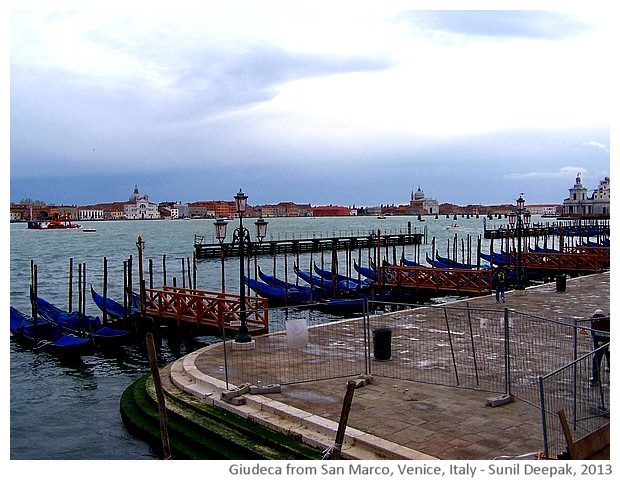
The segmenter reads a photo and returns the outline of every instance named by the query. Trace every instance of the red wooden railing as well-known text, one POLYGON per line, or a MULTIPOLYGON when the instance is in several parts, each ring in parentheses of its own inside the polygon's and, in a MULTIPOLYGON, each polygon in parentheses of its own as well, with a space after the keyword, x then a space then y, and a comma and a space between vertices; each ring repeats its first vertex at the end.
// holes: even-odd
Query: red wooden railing
MULTIPOLYGON (((233 330, 239 326, 240 320, 241 303, 239 295, 219 292, 214 292, 167 286, 160 289, 145 289, 145 313, 151 317, 175 320, 178 326, 183 322, 192 323, 199 327, 211 327, 222 334, 222 329, 233 330)), ((264 298, 245 295, 246 322, 249 330, 258 333, 266 333, 268 329, 268 300, 264 298)))

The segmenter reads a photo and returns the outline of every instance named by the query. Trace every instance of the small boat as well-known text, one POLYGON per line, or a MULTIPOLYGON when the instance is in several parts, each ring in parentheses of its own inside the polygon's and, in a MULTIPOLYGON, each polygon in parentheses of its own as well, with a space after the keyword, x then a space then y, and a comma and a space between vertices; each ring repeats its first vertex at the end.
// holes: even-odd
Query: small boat
POLYGON ((92 353, 92 345, 90 339, 86 338, 81 338, 65 332, 60 328, 42 318, 37 318, 36 326, 32 317, 28 316, 11 306, 10 309, 10 330, 12 334, 19 342, 36 350, 42 350, 60 356, 77 356, 92 353))
MULTIPOLYGON (((493 254, 486 254, 480 251, 479 256, 491 264, 503 266, 507 265, 509 259, 508 254, 503 252, 501 253, 493 252, 493 254)), ((510 257, 511 263, 516 263, 516 256, 514 259, 512 254, 510 257)))
POLYGON ((378 273, 376 269, 377 268, 368 267, 364 267, 360 265, 359 266, 355 260, 353 266, 355 270, 356 271, 366 278, 375 281, 378 279, 378 273))
POLYGON ((335 314, 340 313, 363 313, 366 300, 366 298, 340 299, 339 298, 329 298, 311 305, 311 308, 322 312, 335 314))
POLYGON ((260 296, 268 299, 271 305, 280 306, 287 305, 291 306, 305 304, 311 301, 307 291, 302 290, 296 287, 292 286, 288 288, 282 287, 272 286, 260 281, 246 277, 243 278, 246 285, 260 296))
POLYGON ((542 247, 536 244, 533 248, 530 248, 530 252, 531 251, 539 253, 561 253, 561 251, 559 250, 554 249, 550 248, 542 247))
POLYGON ((445 227, 445 230, 449 230, 460 229, 465 228, 455 223, 451 225, 445 227))
POLYGON ((37 309, 41 316, 51 323, 60 327, 67 333, 78 336, 87 335, 91 337, 96 347, 101 347, 105 348, 118 346, 126 344, 132 337, 132 332, 128 330, 115 329, 104 326, 99 318, 82 314, 78 312, 66 312, 40 297, 36 297, 37 309))
POLYGON ((121 319, 133 314, 139 313, 141 309, 139 296, 133 292, 131 294, 131 305, 129 305, 127 311, 123 305, 109 298, 105 298, 94 290, 93 286, 91 284, 91 298, 103 313, 105 305, 106 314, 112 318, 121 319))
POLYGON ((71 218, 69 214, 63 215, 57 219, 47 221, 39 220, 33 221, 29 221, 27 227, 28 229, 43 230, 74 229, 78 229, 82 227, 80 225, 71 223, 71 218))
POLYGON ((337 288, 332 281, 312 274, 308 272, 300 270, 296 264, 294 267, 294 271, 297 276, 308 283, 312 286, 321 288, 332 291, 335 288, 337 288))
POLYGON ((464 269, 471 270, 486 269, 487 267, 482 266, 478 267, 478 265, 474 264, 466 264, 438 255, 435 256, 435 260, 429 257, 428 253, 426 253, 426 260, 429 264, 438 268, 464 269))
POLYGON ((349 290, 356 290, 362 287, 371 285, 373 283, 371 279, 365 278, 359 280, 357 279, 348 277, 344 275, 339 274, 335 274, 335 276, 332 272, 319 268, 315 263, 314 268, 315 272, 322 278, 330 280, 336 280, 339 287, 349 290))
POLYGON ((94 228, 90 228, 91 227, 87 228, 83 228, 82 231, 85 232, 96 232, 96 229, 94 228))
POLYGON ((376 217, 378 218, 376 219, 386 219, 386 216, 382 215, 380 215, 376 217))
POLYGON ((410 260, 402 256, 401 261, 402 266, 413 267, 418 267, 422 266, 422 265, 412 260, 410 260))
POLYGON ((305 286, 292 284, 273 276, 268 275, 262 272, 262 270, 258 266, 258 274, 262 281, 270 286, 288 289, 294 289, 298 290, 306 295, 309 301, 314 301, 326 298, 329 294, 326 290, 317 286, 305 286))

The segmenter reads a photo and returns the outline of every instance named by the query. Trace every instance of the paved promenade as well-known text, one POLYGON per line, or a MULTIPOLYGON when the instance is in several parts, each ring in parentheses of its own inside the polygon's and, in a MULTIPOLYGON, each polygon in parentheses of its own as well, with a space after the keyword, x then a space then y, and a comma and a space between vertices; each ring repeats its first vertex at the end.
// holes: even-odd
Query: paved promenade
MULTIPOLYGON (((369 383, 355 390, 342 452, 342 458, 359 459, 476 459, 487 460, 503 456, 516 456, 543 451, 541 416, 538 408, 517 398, 514 402, 498 407, 488 407, 489 392, 388 378, 374 375, 369 383)), ((327 448, 333 444, 348 380, 360 380, 358 376, 282 385, 280 393, 242 395, 242 406, 221 400, 221 393, 226 387, 222 363, 223 353, 222 343, 196 351, 175 362, 171 369, 172 381, 180 388, 214 404, 277 430, 290 433, 319 448, 327 448)), ((589 318, 597 307, 608 313, 610 308, 610 276, 609 272, 567 280, 565 292, 557 292, 555 283, 531 287, 524 293, 510 291, 506 295, 506 304, 496 304, 493 295, 466 300, 471 307, 502 310, 506 306, 523 312, 551 318, 568 317, 589 318)), ((281 363, 265 361, 260 366, 268 378, 270 368, 282 368, 281 363)), ((243 376, 242 364, 235 364, 235 375, 243 376)), ((250 356, 259 354, 251 350, 242 353, 250 356)), ((255 362, 248 362, 248 368, 255 368, 255 362)), ((338 360, 326 358, 326 362, 338 360)))

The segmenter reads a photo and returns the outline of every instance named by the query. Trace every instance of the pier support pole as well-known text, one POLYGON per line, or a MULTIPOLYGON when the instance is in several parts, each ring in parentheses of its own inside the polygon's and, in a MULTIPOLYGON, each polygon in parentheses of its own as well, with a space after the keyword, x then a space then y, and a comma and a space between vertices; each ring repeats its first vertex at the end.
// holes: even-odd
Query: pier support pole
POLYGON ((341 450, 352 402, 355 388, 356 388, 356 381, 350 380, 347 384, 347 388, 343 402, 339 424, 334 445, 325 453, 323 460, 336 460, 340 459, 341 450))
POLYGON ((154 382, 156 393, 159 415, 160 430, 163 453, 163 458, 167 460, 172 458, 169 441, 167 423, 167 416, 162 384, 158 366, 156 353, 153 336, 152 332, 146 332, 145 337, 148 353, 150 367, 154 382))

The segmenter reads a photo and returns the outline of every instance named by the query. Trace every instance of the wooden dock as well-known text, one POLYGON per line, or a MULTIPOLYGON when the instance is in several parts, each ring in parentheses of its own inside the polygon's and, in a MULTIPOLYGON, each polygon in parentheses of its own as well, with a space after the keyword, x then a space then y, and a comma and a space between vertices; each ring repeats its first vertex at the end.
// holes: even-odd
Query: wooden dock
MULTIPOLYGON (((522 230, 522 237, 544 238, 554 236, 564 237, 593 238, 601 240, 609 239, 610 233, 610 229, 609 220, 595 223, 567 222, 534 224, 530 226, 525 226, 522 230)), ((515 227, 506 226, 495 229, 487 229, 485 225, 484 232, 484 239, 496 239, 517 238, 517 231, 515 227)))
MULTIPOLYGON (((240 315, 241 303, 239 295, 226 293, 205 291, 192 289, 165 286, 160 289, 145 288, 145 314, 161 323, 170 322, 177 326, 183 325, 192 327, 205 334, 220 335, 225 331, 229 334, 238 330, 240 323, 240 315)), ((245 306, 248 330, 253 334, 263 334, 268 333, 268 302, 265 298, 250 296, 245 296, 245 306)))
POLYGON ((398 288, 412 290, 422 293, 433 293, 445 295, 453 294, 462 295, 486 295, 492 293, 492 272, 487 269, 456 269, 429 267, 413 267, 388 265, 379 268, 379 276, 378 286, 388 288, 398 288))
MULTIPOLYGON (((254 241, 249 244, 249 256, 260 255, 268 255, 272 256, 286 253, 297 254, 324 251, 367 249, 381 247, 392 247, 408 245, 422 245, 424 234, 418 233, 382 234, 376 235, 326 237, 320 238, 274 240, 259 242, 254 241)), ((196 258, 200 259, 209 258, 220 258, 223 250, 224 257, 239 256, 239 244, 225 243, 212 243, 208 244, 202 243, 204 237, 196 236, 194 245, 196 258)))
MULTIPOLYGON (((385 265, 379 268, 378 285, 384 288, 398 288, 404 290, 414 290, 421 293, 429 293, 465 295, 483 295, 492 293, 492 272, 488 269, 468 269, 385 265)), ((584 274, 600 273, 610 268, 610 249, 594 247, 572 247, 564 249, 561 253, 533 252, 522 252, 522 269, 541 272, 550 278, 559 273, 584 274)), ((506 268, 517 268, 518 257, 516 253, 512 253, 506 256, 506 268)))

